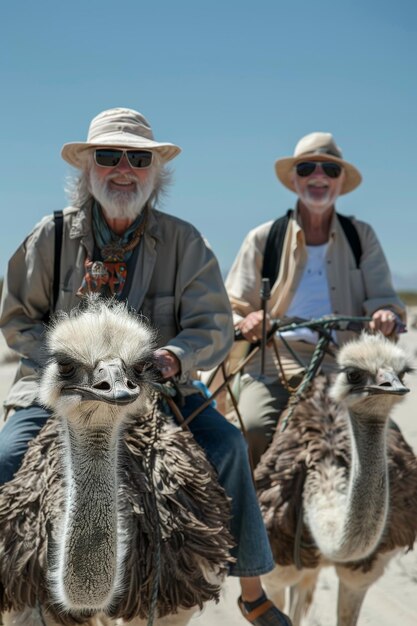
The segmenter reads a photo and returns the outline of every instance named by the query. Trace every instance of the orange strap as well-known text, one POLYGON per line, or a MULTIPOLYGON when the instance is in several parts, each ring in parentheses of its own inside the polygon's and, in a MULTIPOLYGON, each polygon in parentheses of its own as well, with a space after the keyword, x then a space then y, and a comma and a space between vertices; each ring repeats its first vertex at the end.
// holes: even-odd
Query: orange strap
POLYGON ((260 605, 251 611, 247 612, 246 608, 242 600, 240 602, 240 607, 242 612, 244 616, 248 621, 253 622, 259 617, 268 611, 271 607, 275 606, 271 600, 267 599, 260 605))

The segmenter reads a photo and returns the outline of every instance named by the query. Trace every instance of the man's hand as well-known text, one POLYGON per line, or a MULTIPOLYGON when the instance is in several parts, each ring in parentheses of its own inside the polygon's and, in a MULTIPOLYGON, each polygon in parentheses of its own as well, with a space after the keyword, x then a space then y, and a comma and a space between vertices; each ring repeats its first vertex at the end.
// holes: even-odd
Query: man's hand
MULTIPOLYGON (((261 310, 249 313, 238 325, 237 328, 239 329, 246 340, 253 343, 262 339, 262 329, 263 311, 261 310)), ((270 320, 267 314, 266 325, 267 332, 271 329, 271 325, 270 320)))
POLYGON ((156 366, 160 371, 164 379, 172 377, 179 373, 181 369, 180 362, 176 356, 172 352, 163 349, 159 349, 155 351, 154 355, 156 359, 156 366))
POLYGON ((376 332, 379 331, 386 337, 390 336, 393 332, 395 328, 397 318, 396 314, 392 311, 388 309, 379 309, 372 314, 372 320, 369 324, 370 329, 376 332))

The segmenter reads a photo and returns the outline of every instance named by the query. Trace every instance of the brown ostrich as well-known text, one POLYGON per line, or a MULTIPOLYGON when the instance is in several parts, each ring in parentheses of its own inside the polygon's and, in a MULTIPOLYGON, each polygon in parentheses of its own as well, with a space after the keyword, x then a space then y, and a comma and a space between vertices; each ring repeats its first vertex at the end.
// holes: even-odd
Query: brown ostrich
POLYGON ((411 368, 402 349, 380 336, 363 335, 360 339, 343 347, 338 358, 340 369, 329 394, 329 379, 317 377, 310 391, 297 407, 284 432, 278 426, 273 442, 262 458, 255 472, 258 494, 276 562, 276 569, 264 579, 269 593, 279 605, 283 603, 283 589, 290 587, 290 613, 294 626, 298 626, 312 599, 318 574, 322 567, 334 564, 339 580, 338 609, 338 626, 355 626, 366 591, 382 574, 386 565, 396 552, 413 547, 417 532, 417 459, 390 417, 393 406, 408 390, 402 383, 403 375, 411 368))
POLYGON ((178 625, 187 623, 194 609, 210 599, 218 599, 221 584, 230 563, 231 538, 228 530, 229 508, 226 496, 217 483, 213 470, 191 434, 177 427, 156 398, 153 388, 153 334, 138 318, 129 313, 125 305, 92 300, 86 309, 58 317, 48 335, 49 362, 42 376, 39 395, 41 402, 52 410, 53 415, 29 449, 22 466, 13 479, 0 489, 0 610, 5 625, 39 626, 74 625, 146 624, 149 616, 155 615, 155 624, 178 625))

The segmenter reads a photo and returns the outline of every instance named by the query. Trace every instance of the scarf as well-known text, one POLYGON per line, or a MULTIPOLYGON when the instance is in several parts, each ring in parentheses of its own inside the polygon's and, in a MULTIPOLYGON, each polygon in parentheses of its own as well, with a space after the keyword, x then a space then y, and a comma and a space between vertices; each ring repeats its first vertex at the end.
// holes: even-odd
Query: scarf
POLYGON ((146 226, 148 210, 147 206, 121 237, 111 230, 104 217, 100 205, 95 201, 92 211, 92 226, 95 243, 100 253, 101 260, 92 260, 87 256, 84 266, 85 274, 81 285, 76 294, 81 297, 87 293, 98 293, 107 297, 120 297, 126 281, 127 273, 127 263, 140 241, 146 226))

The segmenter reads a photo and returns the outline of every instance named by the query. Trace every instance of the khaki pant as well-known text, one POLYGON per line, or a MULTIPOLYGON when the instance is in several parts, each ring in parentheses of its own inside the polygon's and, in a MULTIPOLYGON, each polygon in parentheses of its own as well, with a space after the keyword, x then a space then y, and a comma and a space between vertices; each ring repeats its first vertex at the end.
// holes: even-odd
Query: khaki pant
MULTIPOLYGON (((281 413, 286 408, 290 395, 286 388, 277 380, 256 378, 244 373, 241 379, 239 402, 238 406, 246 431, 254 468, 272 440, 281 413)), ((298 383, 300 379, 296 381, 291 380, 291 384, 298 383)))

